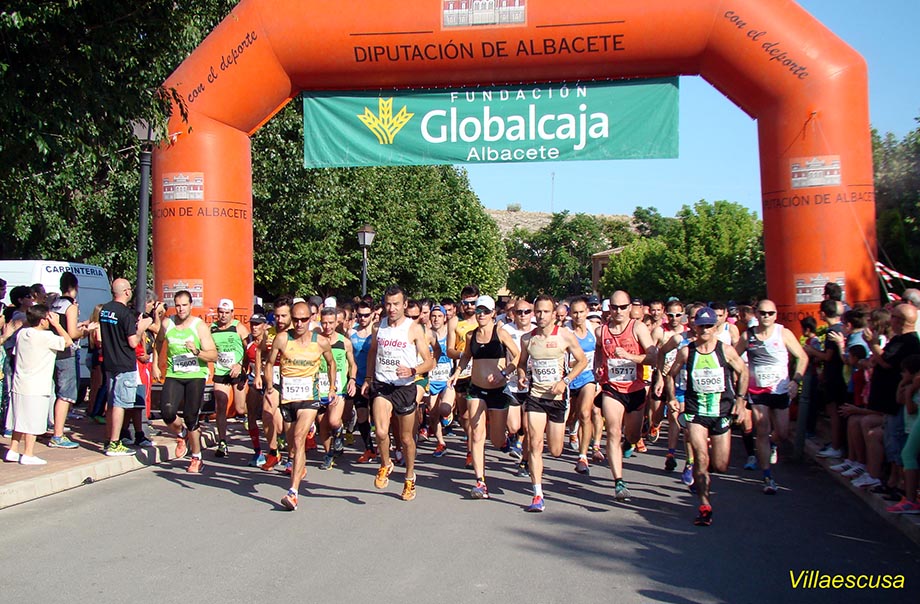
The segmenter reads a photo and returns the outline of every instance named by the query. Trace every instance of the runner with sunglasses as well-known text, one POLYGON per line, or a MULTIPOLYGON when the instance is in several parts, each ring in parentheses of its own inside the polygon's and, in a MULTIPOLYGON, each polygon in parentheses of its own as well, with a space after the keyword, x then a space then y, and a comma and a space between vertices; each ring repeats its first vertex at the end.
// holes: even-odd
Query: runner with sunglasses
POLYGON ((367 377, 367 361, 372 336, 375 330, 373 309, 367 301, 362 300, 357 303, 355 317, 356 322, 354 328, 349 334, 356 368, 355 379, 356 388, 354 394, 346 399, 355 410, 356 418, 356 427, 363 441, 364 451, 361 456, 357 459, 357 463, 371 463, 377 459, 377 453, 371 440, 370 419, 370 402, 362 390, 367 377))
MULTIPOLYGON (((459 360, 466 346, 466 335, 478 326, 475 317, 475 310, 480 291, 477 285, 467 285, 461 291, 459 313, 448 322, 448 329, 447 352, 450 359, 459 360)), ((456 413, 466 434, 468 451, 466 457, 465 466, 468 470, 472 468, 472 456, 469 449, 470 439, 469 415, 466 400, 466 394, 470 388, 472 366, 468 366, 460 375, 454 385, 456 396, 456 413)))
POLYGON ((653 331, 652 337, 658 347, 657 367, 653 375, 652 391, 653 395, 652 400, 659 405, 653 415, 653 426, 657 427, 666 410, 667 414, 668 428, 668 448, 665 460, 664 470, 669 473, 677 468, 676 452, 681 432, 678 422, 678 416, 683 410, 686 387, 686 368, 682 366, 674 379, 674 389, 665 395, 663 376, 670 371, 679 350, 688 345, 694 336, 684 324, 684 304, 678 300, 673 300, 667 304, 666 316, 667 324, 665 328, 653 331))
POLYGON ((771 436, 776 445, 787 439, 788 433, 790 401, 796 396, 808 363, 807 356, 795 335, 776 321, 777 310, 774 302, 766 298, 757 304, 756 313, 759 324, 747 330, 745 336, 738 341, 737 350, 740 355, 746 352, 750 376, 749 394, 755 425, 755 438, 758 461, 763 474, 763 493, 770 495, 776 494, 777 488, 771 469, 771 436), (789 377, 789 355, 793 356, 796 362, 793 377, 789 377))
MULTIPOLYGON (((509 407, 507 421, 509 440, 507 444, 508 451, 519 463, 516 475, 520 477, 529 476, 527 457, 524 453, 525 425, 523 418, 523 404, 528 392, 528 388, 520 383, 516 372, 509 375, 508 388, 515 400, 509 407)), ((533 330, 533 305, 528 301, 520 299, 513 304, 511 314, 513 322, 503 326, 502 329, 508 332, 516 346, 520 349, 522 337, 533 330)))
POLYGON ((615 483, 615 499, 624 502, 629 500, 630 493, 623 477, 623 451, 620 438, 625 434, 627 448, 639 440, 641 431, 646 391, 641 366, 655 363, 657 349, 645 324, 640 320, 630 318, 631 302, 629 295, 624 291, 618 290, 610 298, 610 320, 596 331, 597 349, 595 356, 595 369, 601 389, 600 401, 607 429, 607 450, 609 463, 615 483))

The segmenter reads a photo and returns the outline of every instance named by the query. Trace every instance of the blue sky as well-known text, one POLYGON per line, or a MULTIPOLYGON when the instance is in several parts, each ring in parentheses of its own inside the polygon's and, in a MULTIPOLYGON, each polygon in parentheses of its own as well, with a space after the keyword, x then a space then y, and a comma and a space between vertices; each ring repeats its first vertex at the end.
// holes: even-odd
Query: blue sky
MULTIPOLYGON (((760 214, 760 183, 756 123, 700 77, 683 77, 680 83, 680 158, 671 160, 639 160, 487 165, 467 165, 471 185, 487 208, 505 209, 509 203, 520 203, 522 210, 543 212, 568 210, 575 213, 631 214, 636 206, 654 206, 665 216, 674 216, 681 206, 702 199, 735 201, 760 214)), ((873 2, 862 0, 799 0, 799 4, 865 57, 869 70, 871 124, 882 133, 892 132, 899 138, 918 126, 914 119, 920 115, 920 37, 915 30, 920 20, 920 0, 896 0, 873 2)))

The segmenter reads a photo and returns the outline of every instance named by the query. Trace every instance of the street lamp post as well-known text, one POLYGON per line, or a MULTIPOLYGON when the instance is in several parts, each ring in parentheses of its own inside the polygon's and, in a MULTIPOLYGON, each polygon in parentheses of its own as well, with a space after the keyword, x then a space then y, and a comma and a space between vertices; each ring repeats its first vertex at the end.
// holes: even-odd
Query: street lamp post
POLYGON ((140 177, 137 269, 137 285, 135 293, 135 305, 138 312, 142 314, 145 310, 147 291, 147 270, 148 248, 150 181, 152 146, 154 139, 152 129, 149 123, 144 120, 138 120, 132 124, 134 135, 139 141, 141 146, 140 157, 140 177))
POLYGON ((361 247, 363 256, 362 267, 361 293, 362 297, 366 295, 367 291, 367 278, 368 256, 368 249, 372 244, 376 233, 372 226, 365 224, 357 233, 359 247, 361 247))

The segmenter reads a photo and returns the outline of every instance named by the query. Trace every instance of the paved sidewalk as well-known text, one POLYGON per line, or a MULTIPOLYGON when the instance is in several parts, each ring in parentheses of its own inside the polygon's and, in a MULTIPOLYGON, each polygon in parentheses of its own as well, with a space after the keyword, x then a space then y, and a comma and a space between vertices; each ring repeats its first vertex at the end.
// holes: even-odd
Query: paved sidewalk
MULTIPOLYGON (((160 421, 152 421, 146 429, 154 446, 140 449, 135 456, 107 457, 102 453, 102 444, 105 438, 105 426, 98 425, 87 418, 68 420, 67 425, 72 430, 67 436, 81 445, 78 449, 57 449, 47 447, 49 435, 39 437, 35 450, 37 456, 47 460, 47 466, 30 466, 0 461, 0 509, 4 508, 153 465, 167 462, 175 458, 175 439, 165 434, 164 424, 160 421)), ((215 442, 215 428, 213 424, 202 424, 203 441, 211 447, 215 442)), ((10 439, 0 437, 0 460, 9 446, 10 439)))

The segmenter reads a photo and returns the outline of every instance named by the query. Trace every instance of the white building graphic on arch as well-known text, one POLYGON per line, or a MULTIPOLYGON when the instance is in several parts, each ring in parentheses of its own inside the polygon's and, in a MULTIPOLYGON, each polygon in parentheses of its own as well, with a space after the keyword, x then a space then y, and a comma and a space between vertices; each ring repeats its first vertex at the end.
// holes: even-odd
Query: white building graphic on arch
POLYGON ((442 0, 443 27, 470 27, 488 25, 501 25, 522 24, 526 23, 526 0, 442 0))

